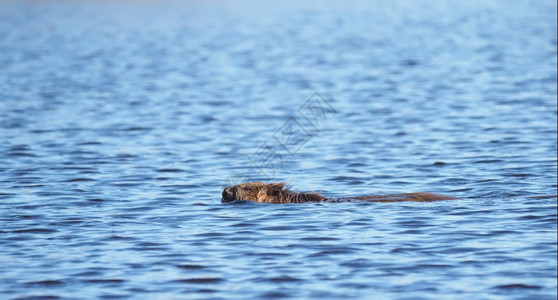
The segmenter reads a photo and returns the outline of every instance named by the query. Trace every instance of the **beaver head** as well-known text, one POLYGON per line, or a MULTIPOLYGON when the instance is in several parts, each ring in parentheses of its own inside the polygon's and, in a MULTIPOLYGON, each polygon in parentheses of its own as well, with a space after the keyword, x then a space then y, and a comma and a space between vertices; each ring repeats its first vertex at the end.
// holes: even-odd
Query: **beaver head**
POLYGON ((265 203, 289 203, 312 202, 325 200, 326 198, 320 195, 313 193, 296 193, 291 191, 285 183, 271 183, 267 184, 262 182, 249 182, 225 188, 222 194, 222 203, 243 200, 265 203))

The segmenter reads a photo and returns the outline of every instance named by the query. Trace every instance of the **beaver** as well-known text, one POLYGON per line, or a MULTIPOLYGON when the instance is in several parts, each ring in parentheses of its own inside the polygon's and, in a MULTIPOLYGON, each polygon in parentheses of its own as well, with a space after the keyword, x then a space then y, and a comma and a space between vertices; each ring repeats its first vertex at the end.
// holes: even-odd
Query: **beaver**
POLYGON ((455 197, 423 192, 386 195, 381 195, 335 198, 328 198, 316 193, 295 192, 291 190, 289 186, 283 182, 277 183, 250 182, 227 187, 223 190, 221 202, 224 203, 243 200, 264 203, 272 203, 276 204, 283 203, 296 203, 319 202, 325 201, 330 202, 350 202, 354 201, 375 202, 388 202, 409 201, 422 202, 457 199, 455 197))

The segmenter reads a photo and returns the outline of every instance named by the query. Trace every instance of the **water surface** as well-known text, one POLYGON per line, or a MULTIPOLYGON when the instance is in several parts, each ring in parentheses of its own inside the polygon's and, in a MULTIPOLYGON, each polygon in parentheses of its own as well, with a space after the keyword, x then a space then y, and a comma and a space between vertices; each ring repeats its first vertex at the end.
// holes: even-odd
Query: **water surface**
POLYGON ((556 198, 535 198, 531 196, 557 194, 557 57, 556 1, 355 1, 350 4, 288 1, 276 4, 253 1, 220 2, 161 1, 2 1, 0 5, 0 295, 4 299, 38 298, 69 299, 102 298, 202 299, 291 298, 394 298, 557 299, 556 198), (220 204, 222 186, 247 180, 288 181, 295 189, 339 196, 427 191, 457 196, 460 200, 431 203, 327 203, 290 205, 220 204))

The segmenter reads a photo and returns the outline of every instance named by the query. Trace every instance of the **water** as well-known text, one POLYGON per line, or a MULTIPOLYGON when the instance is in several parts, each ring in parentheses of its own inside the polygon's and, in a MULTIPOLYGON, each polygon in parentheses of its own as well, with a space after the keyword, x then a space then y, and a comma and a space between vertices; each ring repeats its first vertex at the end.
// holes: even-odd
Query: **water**
POLYGON ((357 1, 347 4, 306 1, 275 4, 261 2, 81 1, 2 1, 0 7, 0 298, 23 298, 74 299, 97 298, 203 299, 290 298, 396 298, 557 299, 557 199, 530 197, 557 194, 557 78, 556 1, 357 1), (244 180, 286 181, 299 191, 320 191, 329 197, 425 191, 458 196, 460 200, 431 203, 339 203, 276 205, 219 203, 223 185, 244 180), (323 103, 324 110, 307 110, 323 103))

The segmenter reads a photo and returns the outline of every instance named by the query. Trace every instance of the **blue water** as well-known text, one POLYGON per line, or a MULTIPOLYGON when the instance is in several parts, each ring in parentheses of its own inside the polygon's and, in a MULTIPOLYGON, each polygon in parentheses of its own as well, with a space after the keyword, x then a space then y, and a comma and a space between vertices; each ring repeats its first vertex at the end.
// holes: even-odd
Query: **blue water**
POLYGON ((249 1, 1 1, 0 10, 0 299, 61 299, 112 298, 177 299, 317 298, 408 299, 557 299, 557 198, 531 198, 557 194, 557 18, 555 1, 378 1, 349 2, 287 1, 275 2, 249 1), (298 191, 319 191, 330 197, 427 191, 455 196, 460 200, 429 203, 326 203, 289 205, 221 204, 222 187, 248 180, 285 181, 298 191))

